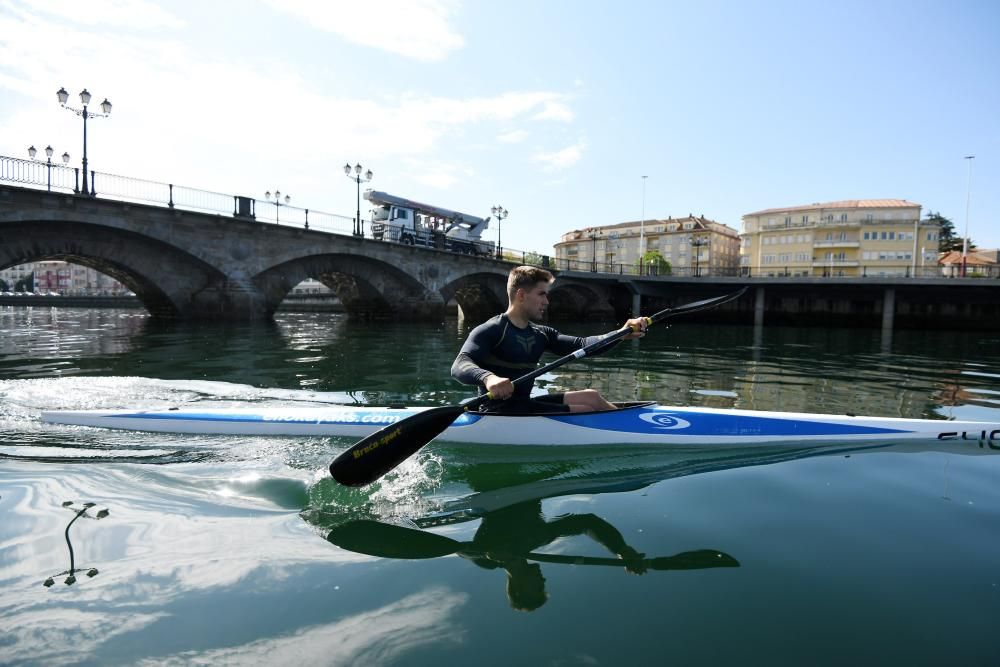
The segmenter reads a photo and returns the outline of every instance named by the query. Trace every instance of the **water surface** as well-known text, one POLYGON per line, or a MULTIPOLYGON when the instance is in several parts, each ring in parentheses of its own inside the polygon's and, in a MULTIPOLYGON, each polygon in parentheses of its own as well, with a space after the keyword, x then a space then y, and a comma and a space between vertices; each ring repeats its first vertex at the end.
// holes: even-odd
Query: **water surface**
MULTIPOLYGON (((362 489, 339 488, 326 472, 331 459, 351 443, 345 440, 128 433, 39 423, 40 410, 191 405, 450 404, 469 395, 446 374, 467 329, 453 319, 439 325, 352 322, 340 315, 282 313, 274 324, 156 324, 137 311, 0 308, 0 582, 0 664, 152 664, 593 664, 996 664, 1000 655, 992 622, 1000 611, 1000 484, 1000 459, 973 441, 908 450, 849 451, 803 447, 701 451, 576 453, 430 446, 376 485, 362 489), (64 531, 88 501, 96 504, 70 526, 75 581, 67 585, 70 556, 64 531)), ((678 323, 602 357, 567 365, 538 382, 543 392, 593 386, 615 400, 651 399, 665 404, 1000 421, 1000 334, 898 332, 888 341, 878 331, 723 327, 678 323)), ((569 333, 597 333, 614 324, 559 323, 569 333)))

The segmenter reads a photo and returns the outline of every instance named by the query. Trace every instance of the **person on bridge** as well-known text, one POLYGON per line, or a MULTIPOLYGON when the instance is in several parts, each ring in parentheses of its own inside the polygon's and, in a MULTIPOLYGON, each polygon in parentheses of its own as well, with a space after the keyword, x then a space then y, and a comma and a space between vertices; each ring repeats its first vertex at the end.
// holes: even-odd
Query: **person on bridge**
MULTIPOLYGON (((533 323, 543 316, 549 302, 549 289, 555 278, 549 271, 537 267, 519 266, 511 270, 507 284, 509 303, 507 310, 478 326, 471 332, 452 365, 451 375, 462 384, 476 385, 480 394, 489 393, 492 399, 482 407, 481 411, 511 414, 601 411, 616 409, 598 391, 590 389, 531 397, 532 383, 516 387, 511 380, 534 370, 545 350, 563 356, 599 341, 603 336, 573 337, 562 334, 554 328, 533 323)), ((625 323, 634 330, 621 340, 642 338, 648 325, 644 318, 632 318, 625 323)))

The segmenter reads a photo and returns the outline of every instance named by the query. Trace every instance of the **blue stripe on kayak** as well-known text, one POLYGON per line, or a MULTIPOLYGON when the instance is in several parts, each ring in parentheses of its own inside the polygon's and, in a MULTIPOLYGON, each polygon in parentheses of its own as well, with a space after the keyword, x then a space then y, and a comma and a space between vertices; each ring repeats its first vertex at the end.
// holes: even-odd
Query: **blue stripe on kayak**
POLYGON ((906 433, 912 431, 845 423, 828 423, 790 419, 668 410, 624 410, 619 412, 607 412, 577 415, 547 415, 549 419, 586 428, 616 432, 669 435, 712 436, 833 436, 845 435, 906 433))

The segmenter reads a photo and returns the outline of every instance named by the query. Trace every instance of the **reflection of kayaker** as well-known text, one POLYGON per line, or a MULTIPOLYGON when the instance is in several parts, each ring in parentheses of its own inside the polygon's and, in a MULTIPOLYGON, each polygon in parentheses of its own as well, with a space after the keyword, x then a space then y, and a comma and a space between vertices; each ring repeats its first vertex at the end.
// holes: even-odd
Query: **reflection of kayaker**
POLYGON ((369 520, 355 520, 333 527, 327 535, 328 541, 342 548, 359 553, 388 558, 421 559, 457 554, 487 569, 503 568, 507 573, 507 594, 512 608, 529 611, 536 609, 546 601, 545 580, 538 562, 584 565, 624 566, 627 571, 640 574, 649 570, 676 570, 739 566, 737 559, 716 550, 700 550, 684 552, 671 556, 648 559, 627 544, 618 530, 595 514, 567 515, 548 521, 542 515, 540 501, 533 501, 511 506, 486 515, 472 541, 462 542, 431 532, 369 520), (612 558, 538 553, 533 550, 547 545, 559 538, 587 534, 618 557, 612 558))
POLYGON ((503 568, 507 574, 507 593, 511 606, 516 609, 529 611, 540 607, 546 601, 545 580, 538 563, 530 563, 527 556, 534 550, 545 546, 562 537, 586 535, 620 558, 627 571, 642 575, 646 570, 644 555, 627 544, 619 531, 608 522, 593 514, 571 514, 558 517, 550 521, 543 516, 540 500, 518 504, 485 515, 473 539, 457 553, 486 569, 503 568))

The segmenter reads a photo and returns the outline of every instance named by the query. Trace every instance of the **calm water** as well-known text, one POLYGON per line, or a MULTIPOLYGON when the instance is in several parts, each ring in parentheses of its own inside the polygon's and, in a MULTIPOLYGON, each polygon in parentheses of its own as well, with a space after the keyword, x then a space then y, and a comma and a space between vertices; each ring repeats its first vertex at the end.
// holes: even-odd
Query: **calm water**
MULTIPOLYGON (((797 448, 694 452, 561 454, 430 447, 372 488, 348 490, 328 479, 328 462, 351 443, 334 439, 222 437, 130 433, 43 425, 40 409, 136 406, 367 403, 449 404, 468 395, 446 372, 466 332, 454 319, 443 325, 364 324, 327 314, 282 314, 274 325, 156 325, 136 311, 0 308, 0 664, 322 664, 483 665, 766 664, 999 664, 1000 458, 970 442, 916 453, 890 450, 833 454, 797 448), (65 584, 71 560, 64 533, 85 502, 96 503, 69 528, 77 581, 65 584)), ((594 386, 615 400, 652 399, 671 404, 1000 421, 1000 334, 899 332, 887 341, 877 331, 764 329, 676 324, 600 358, 571 364, 542 379, 546 390, 594 386)), ((559 325, 573 333, 597 333, 614 323, 559 325)))

